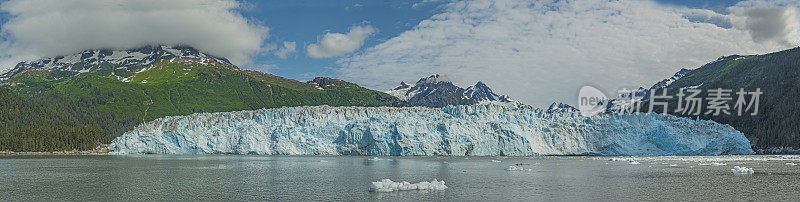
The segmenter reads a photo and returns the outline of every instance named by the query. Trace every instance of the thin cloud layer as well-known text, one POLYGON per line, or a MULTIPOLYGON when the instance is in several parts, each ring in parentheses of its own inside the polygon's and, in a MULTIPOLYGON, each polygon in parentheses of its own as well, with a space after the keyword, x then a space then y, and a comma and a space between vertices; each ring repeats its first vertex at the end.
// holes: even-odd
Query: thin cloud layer
POLYGON ((349 29, 348 33, 343 34, 341 33, 327 33, 315 44, 311 44, 306 47, 308 56, 314 58, 326 58, 342 56, 353 52, 359 48, 364 44, 364 40, 370 35, 374 33, 375 29, 369 25, 364 26, 354 26, 349 29))
POLYGON ((21 61, 68 54, 89 49, 127 49, 150 45, 188 45, 213 55, 227 58, 237 65, 249 65, 253 56, 274 46, 268 46, 263 43, 268 36, 268 28, 251 23, 236 11, 239 5, 235 0, 172 0, 168 1, 150 0, 138 0, 134 1, 118 0, 97 1, 91 0, 52 0, 30 1, 13 0, 0 4, 0 10, 12 16, 2 27, 2 35, 0 43, 0 70, 6 70, 21 61))
POLYGON ((611 92, 622 87, 649 86, 683 68, 696 68, 721 56, 735 54, 760 54, 798 46, 796 7, 755 1, 743 2, 731 8, 730 14, 722 14, 709 10, 662 5, 651 1, 600 1, 588 0, 566 1, 511 1, 475 0, 449 3, 441 13, 421 22, 414 28, 351 57, 340 59, 337 71, 340 77, 377 89, 387 89, 396 85, 401 81, 415 81, 421 77, 436 73, 452 75, 459 85, 470 85, 479 80, 484 81, 495 90, 527 103, 542 107, 556 100, 572 104, 576 103, 578 90, 582 85, 591 84, 611 92), (782 14, 771 15, 755 9, 778 9, 782 14), (780 21, 765 26, 763 22, 776 20, 780 21))

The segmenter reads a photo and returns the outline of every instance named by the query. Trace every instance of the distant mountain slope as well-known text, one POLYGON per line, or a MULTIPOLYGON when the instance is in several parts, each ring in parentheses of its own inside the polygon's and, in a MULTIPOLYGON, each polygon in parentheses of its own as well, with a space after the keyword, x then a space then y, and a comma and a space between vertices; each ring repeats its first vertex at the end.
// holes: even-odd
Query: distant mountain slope
POLYGON ((559 102, 554 102, 548 107, 546 111, 550 113, 558 111, 563 111, 576 112, 580 111, 578 109, 572 106, 559 102))
POLYGON ((465 96, 480 103, 493 102, 506 103, 510 103, 515 102, 506 95, 499 95, 494 93, 487 85, 480 81, 479 80, 476 84, 467 88, 464 93, 465 96))
POLYGON ((86 51, 76 55, 44 59, 38 61, 22 63, 11 71, 1 76, 3 84, 31 102, 65 113, 81 124, 95 124, 117 136, 143 122, 167 116, 186 115, 199 112, 219 112, 308 105, 354 106, 404 106, 405 102, 384 93, 364 88, 344 81, 327 78, 317 78, 310 82, 301 82, 251 70, 241 70, 224 59, 216 58, 187 47, 175 48, 161 46, 125 51, 86 51))
POLYGON ((495 94, 487 85, 480 81, 466 89, 456 86, 452 82, 442 79, 440 75, 436 74, 421 79, 412 85, 403 82, 398 86, 385 92, 407 102, 413 106, 438 107, 442 107, 450 105, 469 105, 481 103, 507 103, 520 104, 507 97, 509 96, 495 94))
MULTIPOLYGON (((713 120, 720 123, 729 124, 746 135, 751 141, 755 149, 763 153, 800 152, 800 103, 800 47, 787 50, 763 55, 733 55, 724 57, 693 70, 682 70, 675 75, 679 78, 664 80, 672 82, 658 82, 652 89, 659 87, 666 88, 673 99, 666 100, 671 108, 668 112, 678 116, 693 116, 674 112, 678 100, 677 96, 679 89, 703 89, 703 97, 707 98, 708 89, 732 89, 732 100, 728 102, 732 115, 713 116, 709 115, 699 115, 700 119, 713 120), (741 88, 750 91, 755 91, 758 87, 763 93, 758 101, 759 113, 755 116, 746 115, 738 116, 734 107, 735 102, 738 97, 735 93, 741 88)), ((651 89, 649 89, 642 110, 646 110, 651 89)), ((702 114, 707 111, 707 99, 702 106, 702 114)), ((662 90, 657 90, 659 96, 662 90)), ((656 107, 657 111, 661 112, 660 108, 656 107)))

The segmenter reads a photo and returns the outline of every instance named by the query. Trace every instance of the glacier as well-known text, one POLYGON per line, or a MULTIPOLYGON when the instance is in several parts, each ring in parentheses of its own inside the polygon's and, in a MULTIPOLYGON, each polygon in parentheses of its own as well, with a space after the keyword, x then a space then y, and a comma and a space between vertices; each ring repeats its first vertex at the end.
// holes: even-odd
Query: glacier
POLYGON ((409 107, 352 107, 306 106, 231 112, 205 113, 161 118, 143 124, 113 140, 109 147, 116 154, 249 154, 272 155, 397 155, 508 156, 555 155, 706 155, 753 154, 750 143, 743 134, 730 126, 714 122, 657 114, 606 114, 586 117, 577 112, 569 110, 559 110, 551 111, 492 104, 449 106, 441 108, 409 107))

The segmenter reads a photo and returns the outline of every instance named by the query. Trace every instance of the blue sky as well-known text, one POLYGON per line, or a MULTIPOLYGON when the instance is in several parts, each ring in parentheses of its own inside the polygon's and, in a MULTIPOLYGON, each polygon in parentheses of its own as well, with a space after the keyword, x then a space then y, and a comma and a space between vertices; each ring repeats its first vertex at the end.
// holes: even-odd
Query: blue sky
POLYGON ((0 6, 0 69, 8 69, 21 61, 68 54, 88 49, 126 49, 155 44, 192 46, 206 53, 227 58, 242 68, 253 69, 303 81, 319 76, 339 78, 376 90, 386 90, 404 81, 412 83, 431 74, 440 74, 458 85, 466 87, 482 80, 496 92, 542 108, 552 102, 576 103, 578 88, 589 84, 612 94, 616 89, 649 86, 683 68, 696 68, 721 56, 736 54, 762 54, 800 46, 800 2, 793 0, 587 0, 479 0, 457 1, 431 0, 375 0, 365 1, 328 0, 262 1, 212 0, 105 0, 42 0, 38 1, 6 0, 0 6))
MULTIPOLYGON (((242 10, 242 14, 246 17, 270 27, 270 36, 269 41, 279 43, 283 41, 292 41, 297 42, 297 51, 284 60, 272 54, 263 54, 255 59, 254 64, 250 68, 265 71, 286 77, 304 80, 309 80, 317 76, 329 76, 333 74, 329 69, 337 67, 337 58, 323 58, 317 59, 308 57, 305 53, 305 46, 316 42, 318 37, 326 32, 347 33, 349 26, 368 24, 376 28, 378 32, 366 39, 364 47, 370 47, 382 42, 402 32, 413 28, 421 21, 439 12, 444 1, 423 2, 419 1, 357 1, 335 0, 299 0, 295 1, 275 0, 266 1, 246 1, 248 5, 242 10)), ((736 4, 739 0, 658 0, 662 4, 695 8, 711 9, 720 12, 725 12, 728 7, 736 4)))
POLYGON ((696 8, 713 10, 722 13, 727 13, 727 8, 736 4, 742 0, 658 0, 657 2, 668 5, 685 6, 692 8, 696 8))
POLYGON ((317 38, 327 32, 344 33, 348 31, 349 27, 356 25, 369 25, 379 30, 365 40, 365 47, 373 46, 401 32, 412 28, 422 20, 436 14, 436 9, 442 2, 427 3, 412 7, 417 1, 351 1, 329 0, 309 0, 287 1, 271 0, 273 1, 248 1, 242 12, 244 16, 257 22, 262 23, 270 28, 270 36, 269 41, 280 43, 284 41, 293 41, 297 43, 297 51, 284 59, 278 57, 272 54, 263 54, 255 59, 253 68, 296 79, 309 80, 316 76, 325 76, 331 74, 328 69, 336 67, 336 58, 311 58, 306 55, 305 50, 306 45, 318 42, 317 38), (272 66, 265 69, 264 66, 272 66))

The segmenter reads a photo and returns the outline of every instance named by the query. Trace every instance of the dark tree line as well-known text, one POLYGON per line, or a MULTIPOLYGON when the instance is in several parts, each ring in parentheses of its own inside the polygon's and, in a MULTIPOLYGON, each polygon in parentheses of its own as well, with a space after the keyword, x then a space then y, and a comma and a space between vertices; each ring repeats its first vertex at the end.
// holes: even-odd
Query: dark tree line
MULTIPOLYGON (((753 145, 754 149, 769 153, 771 148, 790 147, 800 150, 800 47, 779 52, 764 55, 752 56, 741 56, 737 55, 729 56, 703 66, 671 84, 668 88, 668 95, 676 96, 681 88, 696 86, 703 90, 703 97, 708 97, 707 93, 709 89, 729 89, 733 91, 733 100, 729 102, 731 115, 705 115, 707 102, 703 102, 703 110, 700 116, 675 112, 678 100, 677 98, 657 101, 662 102, 668 102, 669 109, 668 113, 675 115, 714 121, 732 126, 737 130, 743 132, 753 145), (748 92, 755 91, 758 87, 763 93, 759 99, 759 111, 757 115, 750 115, 751 111, 739 116, 733 106, 738 96, 734 93, 741 88, 748 92)), ((649 105, 645 102, 639 111, 647 111, 649 105)), ((656 112, 662 112, 661 107, 656 107, 656 112)), ((661 95, 662 90, 658 90, 657 95, 661 95)), ((746 99, 750 99, 749 95, 746 99)))
POLYGON ((76 123, 75 119, 63 113, 23 99, 10 90, 4 87, 0 87, 0 151, 43 151, 76 150, 90 150, 96 148, 99 144, 110 142, 111 134, 95 125, 88 125, 76 123))

